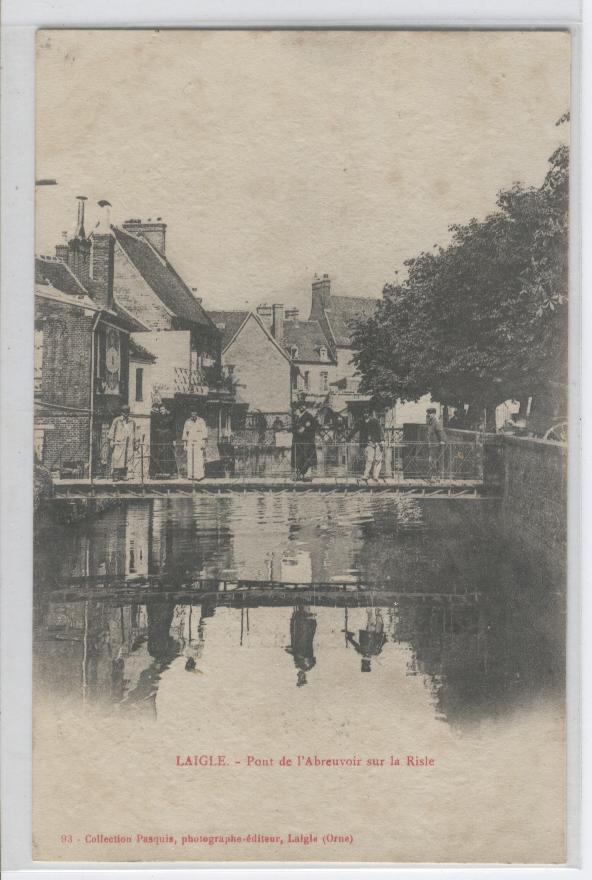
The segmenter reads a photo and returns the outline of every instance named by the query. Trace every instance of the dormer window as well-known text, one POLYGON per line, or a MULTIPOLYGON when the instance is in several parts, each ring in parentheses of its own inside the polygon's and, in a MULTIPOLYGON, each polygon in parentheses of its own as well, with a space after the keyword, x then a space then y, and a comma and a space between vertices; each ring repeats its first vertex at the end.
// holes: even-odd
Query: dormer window
POLYGON ((294 345, 293 345, 291 346, 290 347, 290 356, 293 360, 294 359, 298 358, 298 347, 294 345))
POLYGON ((325 346, 321 346, 319 349, 319 354, 321 362, 322 361, 326 361, 328 358, 327 348, 325 346))

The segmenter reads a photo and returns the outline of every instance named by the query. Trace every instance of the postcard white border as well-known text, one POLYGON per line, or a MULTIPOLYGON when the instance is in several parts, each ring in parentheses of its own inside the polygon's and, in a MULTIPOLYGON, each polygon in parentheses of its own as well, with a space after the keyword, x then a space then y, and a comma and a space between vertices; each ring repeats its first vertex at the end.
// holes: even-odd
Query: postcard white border
MULTIPOLYGON (((589 31, 592 21, 592 0, 583 0, 584 28, 580 28, 580 0, 463 0, 224 0, 128 0, 92 5, 84 0, 4 0, 2 40, 2 261, 0 405, 2 409, 0 449, 2 652, 2 855, 5 880, 37 880, 41 878, 87 878, 96 871, 109 880, 131 870, 138 880, 192 876, 221 879, 267 877, 367 877, 371 866, 325 865, 223 864, 143 863, 141 868, 129 863, 33 863, 30 859, 31 801, 31 583, 32 483, 31 452, 33 444, 32 368, 34 208, 34 38, 37 27, 274 27, 435 27, 570 28, 574 37, 574 86, 572 110, 572 209, 573 215, 572 290, 588 292, 592 285, 592 184, 586 167, 578 171, 579 161, 592 149, 592 41, 589 31), (578 244, 582 235, 582 276, 578 244), (583 227, 578 221, 581 192, 583 227), (582 62, 582 93, 578 72, 582 62)), ((584 540, 592 531, 592 445, 589 441, 592 409, 592 382, 583 381, 581 409, 577 382, 572 382, 572 424, 581 424, 586 441, 580 463, 579 434, 572 430, 570 491, 571 547, 568 708, 569 718, 569 859, 571 867, 375 866, 371 876, 439 878, 491 877, 548 878, 589 877, 592 870, 592 833, 579 835, 579 827, 592 829, 590 747, 584 751, 584 783, 581 815, 578 783, 580 734, 584 748, 592 736, 591 680, 592 652, 589 639, 592 603, 586 590, 579 587, 579 559, 577 523, 582 502, 583 587, 592 571, 592 542, 584 540), (585 699, 580 706, 580 668, 586 685, 585 699)), ((572 308, 571 376, 592 376, 592 306, 584 294, 581 308, 572 308), (576 345, 581 326, 583 344, 576 345)))

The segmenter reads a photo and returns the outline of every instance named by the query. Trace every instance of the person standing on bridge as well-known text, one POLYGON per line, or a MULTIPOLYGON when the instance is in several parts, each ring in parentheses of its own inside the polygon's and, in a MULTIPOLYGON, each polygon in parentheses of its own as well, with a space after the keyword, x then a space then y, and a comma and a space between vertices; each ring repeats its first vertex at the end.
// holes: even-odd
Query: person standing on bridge
POLYGON ((108 434, 108 438, 111 450, 111 472, 113 481, 127 480, 128 476, 128 470, 132 464, 138 440, 136 423, 130 416, 130 406, 124 405, 121 410, 121 415, 116 417, 113 421, 108 434))
POLYGON ((205 454, 206 442, 208 434, 205 420, 199 416, 196 410, 192 410, 190 416, 186 421, 183 430, 182 438, 186 457, 186 470, 188 478, 195 480, 202 480, 205 475, 205 454))
POLYGON ((348 436, 348 440, 357 433, 359 434, 359 442, 364 454, 364 465, 363 479, 368 480, 371 475, 374 480, 379 480, 384 458, 383 447, 384 437, 382 427, 375 411, 364 410, 361 421, 356 424, 348 436))
POLYGON ((296 405, 293 418, 292 464, 295 471, 296 480, 306 480, 308 471, 317 464, 316 441, 316 436, 319 426, 317 419, 310 409, 306 405, 305 396, 301 395, 296 405))
POLYGON ((428 447, 429 479, 433 479, 437 475, 442 476, 444 463, 444 448, 446 440, 444 431, 440 422, 437 417, 437 411, 435 407, 431 407, 426 410, 427 437, 428 447))

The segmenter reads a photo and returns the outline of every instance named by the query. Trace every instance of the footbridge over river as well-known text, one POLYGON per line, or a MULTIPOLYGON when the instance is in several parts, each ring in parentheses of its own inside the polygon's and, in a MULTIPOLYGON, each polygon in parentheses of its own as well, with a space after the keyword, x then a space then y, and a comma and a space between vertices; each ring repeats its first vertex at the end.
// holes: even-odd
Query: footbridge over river
POLYGON ((263 476, 259 477, 233 477, 205 478, 199 481, 181 478, 164 480, 152 479, 143 481, 127 480, 55 478, 53 482, 54 497, 67 499, 98 498, 157 498, 173 496, 191 496, 196 494, 225 495, 250 492, 297 493, 346 493, 350 492, 383 493, 396 493, 425 498, 458 498, 467 499, 484 498, 483 479, 460 479, 437 477, 430 479, 400 479, 387 477, 376 480, 365 480, 360 477, 315 477, 308 481, 298 481, 285 477, 263 476))

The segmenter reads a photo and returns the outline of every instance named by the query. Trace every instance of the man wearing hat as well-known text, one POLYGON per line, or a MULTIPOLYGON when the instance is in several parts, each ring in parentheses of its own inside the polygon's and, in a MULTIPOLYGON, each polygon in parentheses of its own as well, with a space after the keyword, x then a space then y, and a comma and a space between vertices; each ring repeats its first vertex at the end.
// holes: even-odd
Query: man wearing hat
POLYGON ((113 420, 108 435, 111 451, 111 472, 113 481, 124 480, 128 478, 128 469, 131 465, 137 444, 137 427, 135 422, 130 416, 130 408, 127 404, 121 407, 121 414, 113 420))
POLYGON ((292 426, 293 437, 292 448, 292 463, 297 480, 305 480, 308 470, 317 465, 316 442, 316 434, 319 426, 316 417, 307 407, 305 394, 300 394, 294 410, 292 426))
POLYGON ((435 407, 431 407, 426 410, 427 437, 428 445, 429 473, 429 478, 432 479, 436 473, 442 473, 444 461, 443 456, 445 441, 445 434, 441 424, 437 417, 437 411, 435 407))

